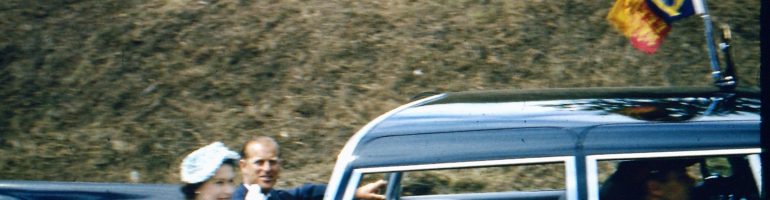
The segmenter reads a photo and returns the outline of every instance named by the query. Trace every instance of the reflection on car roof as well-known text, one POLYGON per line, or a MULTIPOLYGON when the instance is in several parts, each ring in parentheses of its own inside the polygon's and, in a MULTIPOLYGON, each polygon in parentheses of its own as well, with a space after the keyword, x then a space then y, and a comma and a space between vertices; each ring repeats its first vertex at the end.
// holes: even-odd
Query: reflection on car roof
POLYGON ((753 148, 759 145, 759 91, 741 88, 732 93, 724 93, 713 87, 679 87, 675 88, 611 88, 565 89, 447 93, 432 97, 433 99, 395 112, 363 131, 354 153, 358 158, 350 164, 354 167, 391 166, 480 160, 615 153, 706 150, 716 147, 753 148))

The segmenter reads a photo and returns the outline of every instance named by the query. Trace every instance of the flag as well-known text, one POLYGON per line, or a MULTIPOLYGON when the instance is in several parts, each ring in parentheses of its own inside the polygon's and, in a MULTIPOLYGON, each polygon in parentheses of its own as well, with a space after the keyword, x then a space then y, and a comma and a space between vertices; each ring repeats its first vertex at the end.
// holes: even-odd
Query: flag
POLYGON ((695 13, 693 4, 691 0, 646 0, 648 7, 655 13, 670 25, 674 21, 693 15, 695 13))
POLYGON ((617 0, 609 12, 607 19, 611 25, 630 39, 632 46, 648 54, 654 54, 671 28, 669 24, 651 10, 648 6, 645 0, 617 0))

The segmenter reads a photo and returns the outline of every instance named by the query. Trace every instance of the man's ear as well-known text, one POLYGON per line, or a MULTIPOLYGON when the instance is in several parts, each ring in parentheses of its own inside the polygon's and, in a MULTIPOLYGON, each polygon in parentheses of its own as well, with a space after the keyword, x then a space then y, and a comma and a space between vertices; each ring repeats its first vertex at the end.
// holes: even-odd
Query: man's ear
POLYGON ((246 160, 242 159, 240 159, 238 163, 239 164, 239 168, 241 169, 242 172, 245 169, 248 163, 247 164, 246 160))
POLYGON ((646 185, 647 193, 648 195, 654 197, 662 197, 663 195, 663 187, 661 182, 653 180, 648 180, 650 181, 647 181, 645 187, 646 185))

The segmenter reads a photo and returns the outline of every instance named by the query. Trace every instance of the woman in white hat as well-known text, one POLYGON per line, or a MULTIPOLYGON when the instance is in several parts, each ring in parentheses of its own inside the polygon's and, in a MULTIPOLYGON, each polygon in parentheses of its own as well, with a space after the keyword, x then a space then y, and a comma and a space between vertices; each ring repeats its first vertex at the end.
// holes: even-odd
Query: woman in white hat
POLYGON ((185 157, 180 168, 181 179, 185 184, 181 189, 184 194, 186 199, 195 200, 203 200, 216 199, 229 200, 235 188, 235 168, 237 161, 240 157, 237 153, 225 147, 223 143, 219 142, 215 142, 194 151, 185 157))

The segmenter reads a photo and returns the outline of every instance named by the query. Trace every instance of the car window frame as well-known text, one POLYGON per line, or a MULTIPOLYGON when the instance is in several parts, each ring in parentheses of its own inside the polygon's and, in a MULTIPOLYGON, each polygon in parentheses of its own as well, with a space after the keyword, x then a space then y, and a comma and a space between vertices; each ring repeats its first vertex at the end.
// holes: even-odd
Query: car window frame
POLYGON ((578 194, 577 167, 576 156, 555 156, 553 157, 527 158, 493 160, 457 162, 413 165, 373 167, 353 169, 349 180, 345 188, 343 199, 350 200, 354 198, 355 192, 359 185, 362 179, 364 174, 373 173, 379 173, 402 172, 424 170, 436 170, 462 168, 485 167, 532 164, 560 163, 564 164, 565 180, 565 194, 568 199, 576 199, 578 194))
MULTIPOLYGON (((635 153, 604 154, 590 155, 586 155, 586 182, 588 197, 589 200, 599 200, 599 193, 598 162, 600 161, 626 159, 666 158, 687 157, 719 156, 738 155, 748 155, 755 180, 761 180, 761 176, 757 170, 759 153, 761 153, 761 148, 742 148, 740 149, 730 149, 708 150, 678 151, 653 152, 635 153)), ((758 187, 761 191, 761 182, 758 182, 758 187)))

